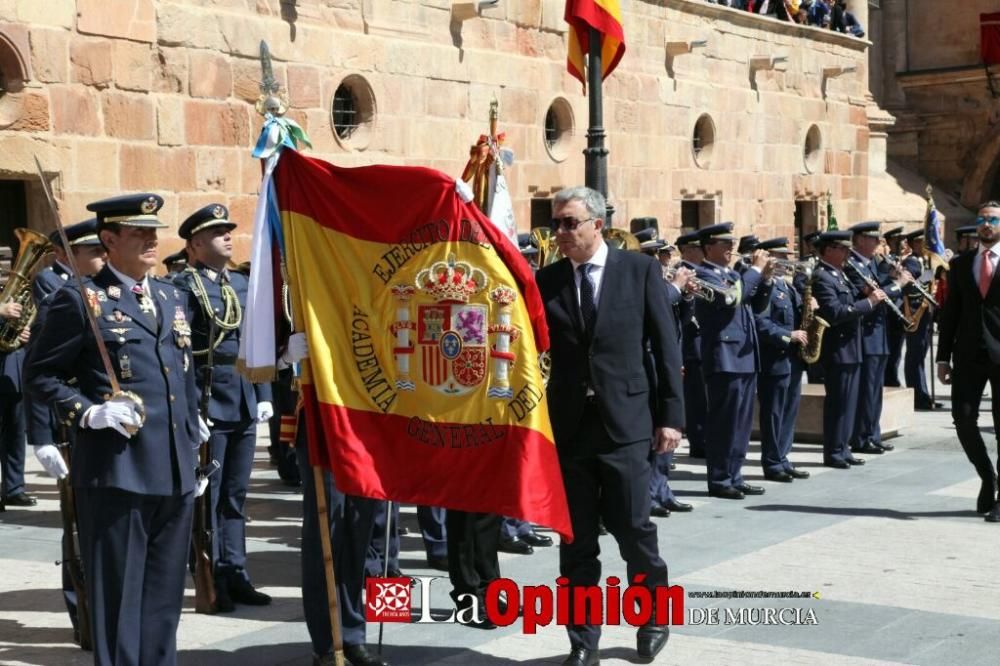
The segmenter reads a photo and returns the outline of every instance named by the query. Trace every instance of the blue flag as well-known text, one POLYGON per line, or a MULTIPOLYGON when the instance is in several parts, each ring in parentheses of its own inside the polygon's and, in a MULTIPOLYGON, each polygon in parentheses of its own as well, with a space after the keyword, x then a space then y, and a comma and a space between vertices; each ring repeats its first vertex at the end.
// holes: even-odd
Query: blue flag
POLYGON ((927 208, 927 212, 925 218, 925 230, 926 246, 929 251, 939 256, 943 257, 945 251, 945 247, 942 237, 943 233, 942 224, 942 219, 936 208, 933 198, 928 193, 927 208))

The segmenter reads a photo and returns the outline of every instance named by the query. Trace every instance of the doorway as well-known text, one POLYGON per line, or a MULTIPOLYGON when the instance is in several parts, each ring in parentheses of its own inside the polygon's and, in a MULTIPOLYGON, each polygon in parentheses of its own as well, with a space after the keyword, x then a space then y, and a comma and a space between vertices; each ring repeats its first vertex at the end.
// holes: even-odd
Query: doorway
POLYGON ((817 200, 797 200, 795 203, 794 226, 795 230, 795 250, 799 252, 801 258, 801 253, 804 246, 804 237, 818 229, 818 212, 819 208, 817 200))
POLYGON ((715 223, 715 199, 709 199, 707 200, 689 200, 681 202, 681 234, 690 233, 711 225, 715 223))

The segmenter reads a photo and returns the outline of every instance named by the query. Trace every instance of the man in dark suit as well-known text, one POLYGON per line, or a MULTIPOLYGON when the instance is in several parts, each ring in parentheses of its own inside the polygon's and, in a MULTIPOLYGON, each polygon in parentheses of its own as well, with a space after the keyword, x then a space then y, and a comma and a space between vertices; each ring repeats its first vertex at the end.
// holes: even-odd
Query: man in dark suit
POLYGON ((1000 202, 990 201, 980 206, 977 219, 979 250, 975 253, 964 253, 952 260, 948 274, 948 297, 941 312, 939 347, 936 356, 938 376, 944 384, 952 384, 952 415, 961 445, 981 479, 981 487, 977 500, 977 512, 986 514, 987 522, 1000 522, 1000 504, 997 500, 997 476, 978 426, 978 414, 984 387, 989 381, 993 397, 993 426, 1000 433, 1000 405, 995 397, 1000 393, 1000 289, 997 285, 997 269, 1000 257, 1000 202))
MULTIPOLYGON (((798 353, 807 342, 807 332, 801 329, 802 304, 800 295, 787 281, 785 268, 777 265, 767 306, 763 311, 754 314, 760 345, 761 366, 758 387, 762 465, 765 478, 772 481, 785 482, 809 478, 809 472, 796 469, 788 459, 794 436, 794 427, 799 407, 802 369, 798 364, 798 353)), ((757 248, 786 259, 790 251, 785 237, 763 241, 757 248)))
MULTIPOLYGON (((667 566, 659 555, 655 526, 649 521, 650 501, 648 490, 651 452, 673 451, 680 441, 683 416, 680 352, 674 319, 665 301, 661 268, 653 258, 608 247, 602 236, 606 206, 603 195, 589 188, 579 187, 558 192, 553 201, 553 230, 564 259, 540 269, 536 275, 550 331, 552 367, 548 387, 549 411, 565 484, 575 540, 560 545, 560 573, 568 579, 571 590, 598 584, 600 575, 598 524, 600 518, 615 537, 627 565, 629 581, 642 572, 650 590, 667 585, 667 566), (646 370, 647 344, 658 380, 652 386, 646 370)), ((574 624, 567 627, 572 650, 564 665, 579 666, 597 664, 600 624, 574 624)), ((640 657, 653 659, 667 642, 668 629, 652 623, 639 627, 636 647, 640 657)))
POLYGON ((245 505, 256 446, 257 424, 267 422, 273 414, 270 383, 254 384, 237 372, 235 365, 242 334, 242 314, 247 298, 248 278, 241 273, 228 270, 227 265, 232 256, 232 232, 238 225, 229 219, 228 209, 220 204, 209 204, 190 215, 181 225, 178 233, 187 243, 186 250, 191 263, 171 280, 181 294, 191 328, 191 337, 198 387, 204 392, 209 344, 212 348, 212 376, 207 418, 211 424, 210 457, 222 466, 210 477, 214 524, 213 554, 217 611, 232 612, 235 603, 250 605, 268 605, 272 598, 254 589, 247 570, 245 505))
POLYGON ((194 378, 189 328, 180 296, 170 283, 146 276, 157 263, 157 230, 166 227, 155 217, 164 200, 153 194, 137 194, 95 202, 87 208, 97 214, 99 238, 108 251, 108 264, 92 279, 84 278, 86 299, 74 285, 57 291, 25 365, 25 383, 33 399, 53 406, 59 421, 76 432, 71 474, 77 499, 80 541, 89 599, 95 663, 173 664, 176 659, 176 631, 182 605, 196 480, 196 446, 209 432, 197 413, 198 393, 194 378), (86 311, 94 317, 123 393, 114 395, 86 311))
MULTIPOLYGON (((66 443, 72 431, 60 425, 54 412, 47 404, 31 400, 30 392, 23 396, 27 426, 28 444, 32 446, 35 456, 50 476, 57 479, 65 478, 69 472, 59 448, 60 444, 66 443)), ((36 305, 36 317, 32 327, 33 335, 37 337, 55 293, 64 286, 72 275, 66 253, 57 231, 50 234, 49 238, 53 245, 53 252, 56 258, 52 265, 38 272, 34 278, 32 288, 34 301, 36 305)), ((76 267, 88 278, 100 271, 104 266, 106 253, 97 236, 97 219, 93 218, 64 228, 76 267)), ((63 592, 64 599, 74 632, 75 642, 80 643, 76 593, 69 569, 70 562, 62 561, 63 592)), ((63 540, 73 538, 72 534, 64 533, 63 540)))
POLYGON ((751 265, 741 274, 729 268, 734 242, 733 223, 729 222, 703 228, 699 233, 705 259, 697 270, 697 278, 715 287, 715 298, 710 301, 698 299, 696 313, 701 330, 701 355, 707 390, 709 418, 706 423, 705 438, 708 492, 711 496, 742 501, 744 495, 764 495, 765 488, 744 483, 741 471, 749 445, 756 388, 756 375, 759 369, 759 351, 753 311, 765 308, 771 288, 760 284, 769 280, 772 269, 766 251, 754 250, 751 265))
POLYGON ((844 276, 843 267, 850 251, 852 233, 848 231, 826 231, 819 236, 820 260, 813 276, 813 294, 818 304, 817 315, 831 324, 824 335, 820 360, 824 368, 824 384, 825 390, 823 420, 824 442, 824 465, 845 470, 852 465, 864 465, 864 460, 855 457, 850 453, 849 444, 855 423, 862 357, 860 319, 887 297, 881 289, 874 290, 867 297, 860 297, 844 276))

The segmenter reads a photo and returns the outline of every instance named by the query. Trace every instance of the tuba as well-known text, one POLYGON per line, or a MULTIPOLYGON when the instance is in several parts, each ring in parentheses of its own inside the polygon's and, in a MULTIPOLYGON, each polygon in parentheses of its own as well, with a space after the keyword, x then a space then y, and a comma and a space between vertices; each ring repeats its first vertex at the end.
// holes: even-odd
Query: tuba
POLYGON ((800 269, 806 278, 803 296, 801 327, 807 334, 807 343, 799 351, 800 358, 806 364, 813 364, 819 360, 821 353, 823 336, 829 325, 827 321, 816 315, 815 310, 811 305, 813 284, 813 270, 812 265, 803 261, 800 269))
POLYGON ((531 239, 537 247, 539 252, 538 261, 538 269, 549 265, 563 258, 553 233, 549 227, 535 227, 530 231, 531 239))
POLYGON ((609 246, 622 250, 631 251, 639 251, 641 244, 638 238, 633 234, 625 230, 611 227, 607 227, 601 232, 609 246))
POLYGON ((0 352, 11 352, 19 348, 22 344, 19 338, 22 332, 32 324, 37 312, 37 307, 32 298, 32 277, 40 262, 53 247, 47 237, 37 232, 24 228, 16 228, 15 232, 20 246, 18 254, 13 264, 7 281, 0 295, 0 303, 15 302, 22 305, 22 314, 16 319, 5 319, 0 322, 0 352))

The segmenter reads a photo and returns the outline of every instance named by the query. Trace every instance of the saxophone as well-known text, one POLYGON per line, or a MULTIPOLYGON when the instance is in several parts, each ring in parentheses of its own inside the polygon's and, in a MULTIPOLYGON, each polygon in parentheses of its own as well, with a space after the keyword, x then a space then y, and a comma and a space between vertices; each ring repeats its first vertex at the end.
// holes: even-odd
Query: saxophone
POLYGON ((823 336, 829 325, 827 321, 817 315, 811 304, 812 300, 813 279, 813 269, 807 265, 801 269, 806 277, 806 281, 803 296, 801 327, 807 334, 807 343, 799 351, 800 358, 806 364, 811 364, 817 362, 821 354, 823 336))
POLYGON ((18 318, 0 321, 0 352, 10 353, 21 347, 20 335, 26 329, 30 327, 37 313, 37 307, 32 296, 32 276, 42 260, 52 247, 47 237, 29 229, 19 228, 14 230, 20 246, 18 254, 12 265, 7 282, 0 293, 0 303, 15 302, 22 306, 22 313, 18 318))

